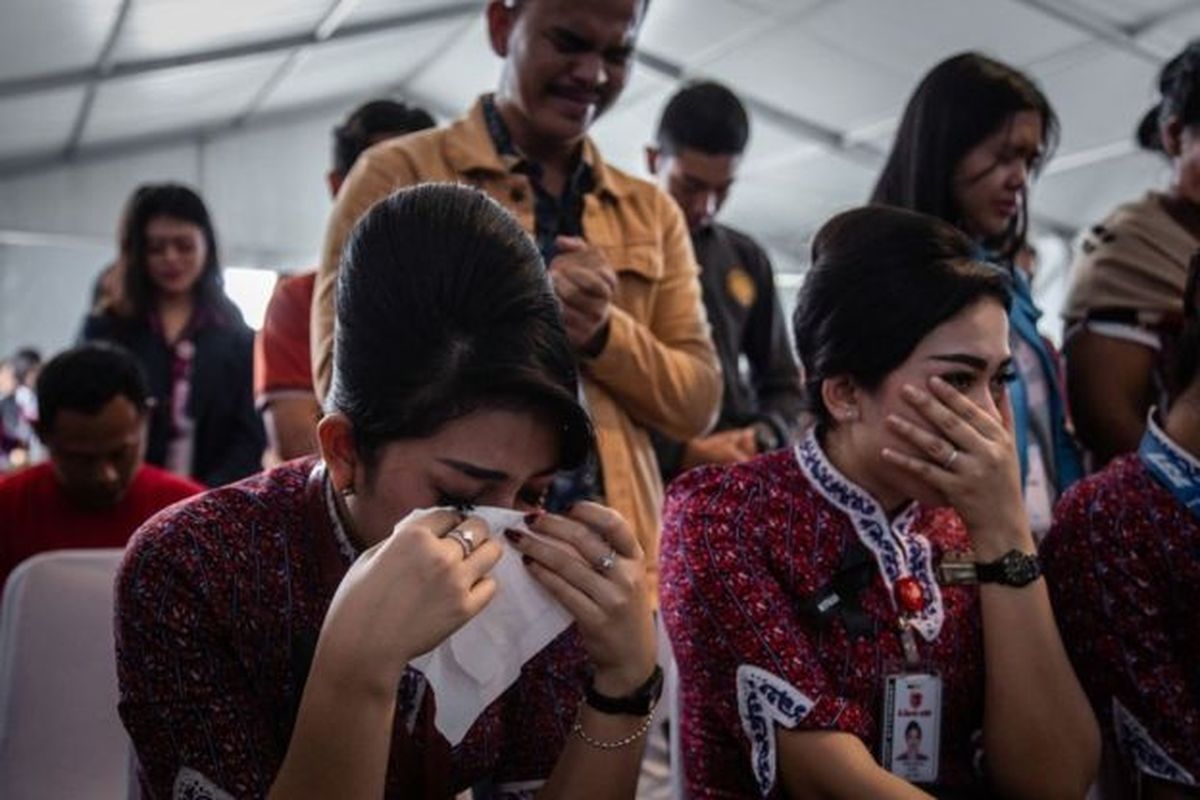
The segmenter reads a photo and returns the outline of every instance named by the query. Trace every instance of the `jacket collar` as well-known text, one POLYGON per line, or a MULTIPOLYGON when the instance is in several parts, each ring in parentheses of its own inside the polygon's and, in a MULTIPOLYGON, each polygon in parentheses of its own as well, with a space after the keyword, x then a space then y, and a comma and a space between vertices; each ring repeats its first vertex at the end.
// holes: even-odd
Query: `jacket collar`
MULTIPOLYGON (((487 125, 483 106, 484 98, 480 96, 466 116, 455 121, 446 131, 444 141, 444 153, 450 167, 456 174, 487 173, 502 175, 511 172, 511 156, 507 159, 498 153, 487 125)), ((582 159, 592 169, 596 192, 618 200, 628 195, 631 189, 630 182, 615 174, 605 163, 594 143, 588 136, 582 142, 582 159)))

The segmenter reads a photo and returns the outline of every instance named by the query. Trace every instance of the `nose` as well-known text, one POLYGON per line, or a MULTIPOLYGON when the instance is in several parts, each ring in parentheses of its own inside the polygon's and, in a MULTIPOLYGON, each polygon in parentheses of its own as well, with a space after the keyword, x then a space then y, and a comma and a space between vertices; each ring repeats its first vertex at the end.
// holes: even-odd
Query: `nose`
POLYGON ((600 54, 594 53, 585 53, 575 57, 571 75, 577 83, 596 89, 602 87, 608 83, 610 79, 604 58, 600 54))
POLYGON ((718 201, 716 192, 706 191, 695 195, 690 206, 690 216, 698 223, 707 222, 715 215, 718 201))
POLYGON ((99 483, 107 488, 115 487, 120 482, 120 475, 119 471, 114 463, 106 461, 99 465, 97 473, 97 479, 99 483))
POLYGON ((1026 187, 1028 183, 1030 170, 1028 163, 1021 159, 1017 159, 1014 163, 1014 165, 1009 171, 1009 175, 1008 186, 1016 191, 1026 187))

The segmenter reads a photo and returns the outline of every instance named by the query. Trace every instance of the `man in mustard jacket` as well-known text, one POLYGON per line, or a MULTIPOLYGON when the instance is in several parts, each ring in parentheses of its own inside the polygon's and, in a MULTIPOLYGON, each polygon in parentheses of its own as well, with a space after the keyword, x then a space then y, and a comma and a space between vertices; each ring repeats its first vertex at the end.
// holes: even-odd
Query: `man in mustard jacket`
POLYGON ((335 284, 341 253, 352 227, 371 205, 400 188, 427 181, 456 181, 478 186, 510 210, 537 241, 561 304, 567 331, 578 352, 586 401, 598 433, 599 470, 570 478, 623 514, 636 530, 646 552, 652 592, 657 590, 657 543, 663 490, 649 430, 683 441, 704 433, 714 424, 720 401, 721 377, 702 301, 697 267, 684 218, 672 199, 653 185, 605 164, 586 131, 615 101, 626 83, 645 0, 491 0, 486 9, 490 45, 505 62, 497 91, 481 97, 469 113, 446 128, 414 134, 380 144, 365 152, 348 176, 331 215, 317 278, 312 325, 314 375, 319 396, 326 396, 331 382, 335 284))

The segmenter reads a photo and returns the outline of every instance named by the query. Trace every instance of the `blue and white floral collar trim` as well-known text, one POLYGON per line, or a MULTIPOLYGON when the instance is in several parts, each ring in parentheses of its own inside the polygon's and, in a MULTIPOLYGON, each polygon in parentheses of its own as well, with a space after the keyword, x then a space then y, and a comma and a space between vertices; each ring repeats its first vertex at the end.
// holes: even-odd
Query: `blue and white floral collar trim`
POLYGON ((884 511, 869 493, 843 475, 831 464, 817 441, 815 430, 811 430, 795 448, 798 464, 813 487, 829 502, 849 518, 859 538, 875 557, 890 598, 895 609, 894 585, 902 577, 911 577, 918 581, 928 601, 920 613, 906 620, 927 641, 934 641, 939 634, 944 620, 943 601, 933 568, 931 547, 927 538, 913 530, 920 507, 914 502, 891 523, 884 511))

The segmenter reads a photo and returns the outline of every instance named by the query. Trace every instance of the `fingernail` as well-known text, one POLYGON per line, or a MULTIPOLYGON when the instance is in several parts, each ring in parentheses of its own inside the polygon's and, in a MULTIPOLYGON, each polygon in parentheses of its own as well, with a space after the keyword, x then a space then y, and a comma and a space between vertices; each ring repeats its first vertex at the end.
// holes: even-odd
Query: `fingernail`
POLYGON ((515 544, 519 543, 523 537, 523 533, 513 529, 505 529, 504 534, 507 539, 515 544))

